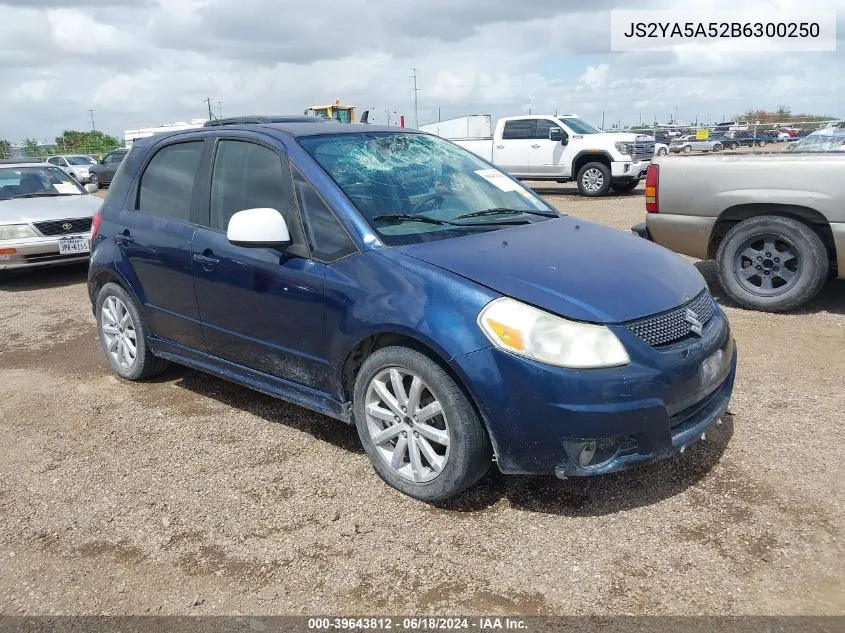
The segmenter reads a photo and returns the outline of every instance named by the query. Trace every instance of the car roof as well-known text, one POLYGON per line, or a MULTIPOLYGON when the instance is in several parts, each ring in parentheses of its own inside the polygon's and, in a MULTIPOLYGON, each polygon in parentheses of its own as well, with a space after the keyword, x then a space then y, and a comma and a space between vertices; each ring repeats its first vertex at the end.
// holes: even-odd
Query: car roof
POLYGON ((213 127, 244 124, 290 123, 313 123, 326 121, 321 117, 310 115, 245 115, 243 116, 231 117, 216 119, 212 119, 204 123, 202 127, 213 127))
POLYGON ((32 159, 17 157, 19 158, 14 158, 0 159, 0 165, 7 166, 16 166, 49 165, 43 158, 32 158, 32 159))

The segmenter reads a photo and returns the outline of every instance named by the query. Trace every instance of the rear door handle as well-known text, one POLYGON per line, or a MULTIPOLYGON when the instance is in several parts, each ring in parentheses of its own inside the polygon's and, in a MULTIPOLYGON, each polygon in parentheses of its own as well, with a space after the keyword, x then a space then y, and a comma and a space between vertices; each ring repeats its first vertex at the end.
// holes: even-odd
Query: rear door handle
POLYGON ((505 146, 503 145, 497 145, 496 148, 499 149, 504 149, 505 146))
POLYGON ((193 253, 193 260, 201 264, 205 268, 209 269, 217 266, 220 262, 220 260, 216 258, 209 256, 214 253, 210 251, 206 251, 210 255, 202 254, 193 253))
POLYGON ((135 242, 135 239, 130 234, 128 230, 124 230, 124 232, 115 235, 115 240, 119 243, 124 244, 130 244, 135 242))

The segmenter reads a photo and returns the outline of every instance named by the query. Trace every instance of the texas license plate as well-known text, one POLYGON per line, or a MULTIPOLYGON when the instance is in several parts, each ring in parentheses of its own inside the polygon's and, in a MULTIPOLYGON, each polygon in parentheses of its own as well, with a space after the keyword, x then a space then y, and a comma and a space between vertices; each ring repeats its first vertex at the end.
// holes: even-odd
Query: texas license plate
POLYGON ((86 254, 89 252, 88 238, 85 236, 72 236, 70 237, 62 237, 59 241, 59 255, 86 254))

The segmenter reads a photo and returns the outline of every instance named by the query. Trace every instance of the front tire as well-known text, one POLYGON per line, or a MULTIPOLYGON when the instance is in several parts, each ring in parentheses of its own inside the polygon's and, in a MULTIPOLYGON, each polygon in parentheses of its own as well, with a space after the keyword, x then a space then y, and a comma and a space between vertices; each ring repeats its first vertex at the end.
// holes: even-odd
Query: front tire
POLYGON ((657 152, 657 156, 663 156, 667 155, 667 149, 665 148, 659 148, 657 152))
POLYGON ((829 269, 829 256, 820 236, 804 224, 794 219, 777 216, 759 216, 740 222, 726 234, 717 251, 717 262, 719 278, 726 293, 738 303, 757 310, 775 312, 791 310, 805 304, 819 292, 828 277, 829 269))
POLYGON ((713 146, 712 152, 720 152, 723 150, 723 146, 721 144, 717 143, 713 146))
POLYGON ((386 483, 407 495, 426 502, 442 502, 459 494, 476 483, 488 470, 492 461, 492 449, 484 428, 475 410, 461 389, 446 371, 426 355, 408 347, 392 346, 375 351, 363 364, 356 378, 353 399, 354 418, 361 442, 377 473, 386 483))
POLYGON ((692 147, 688 145, 682 148, 682 152, 685 153, 691 153, 692 149, 692 147))
POLYGON ((114 283, 106 283, 100 291, 97 298, 95 311, 101 345, 106 357, 114 372, 123 378, 130 380, 142 380, 162 373, 168 365, 167 361, 154 356, 148 346, 141 317, 134 301, 122 287, 114 283))
POLYGON ((597 197, 606 195, 610 188, 611 184, 611 170, 606 164, 598 162, 589 162, 582 166, 577 175, 577 185, 581 195, 589 197, 597 197))

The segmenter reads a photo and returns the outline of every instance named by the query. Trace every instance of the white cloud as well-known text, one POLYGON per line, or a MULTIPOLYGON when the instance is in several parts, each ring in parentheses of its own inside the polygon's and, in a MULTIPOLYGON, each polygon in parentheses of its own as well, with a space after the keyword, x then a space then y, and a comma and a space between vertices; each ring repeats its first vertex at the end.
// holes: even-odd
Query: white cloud
MULTIPOLYGON (((412 122, 411 66, 418 68, 420 122, 468 113, 508 114, 542 110, 579 113, 597 122, 604 111, 611 121, 663 118, 677 109, 682 118, 730 116, 751 107, 772 108, 785 104, 798 111, 840 115, 845 87, 845 60, 840 53, 730 54, 684 48, 666 53, 609 53, 610 8, 680 8, 683 4, 666 0, 599 0, 574 10, 555 0, 455 2, 451 0, 372 0, 366 4, 331 0, 310 7, 291 0, 35 0, 0 0, 4 17, 3 47, 0 51, 0 87, 7 96, 0 136, 17 140, 29 135, 48 139, 64 129, 86 127, 89 108, 94 108, 98 127, 119 135, 127 128, 191 119, 206 113, 205 98, 222 101, 223 113, 298 113, 314 101, 344 100, 364 108, 402 113, 412 122)), ((845 1, 809 0, 800 6, 840 9, 839 41, 845 41, 845 1)), ((711 0, 709 9, 731 8, 736 1, 711 0)), ((747 0, 754 7, 774 9, 769 0, 747 0)))

